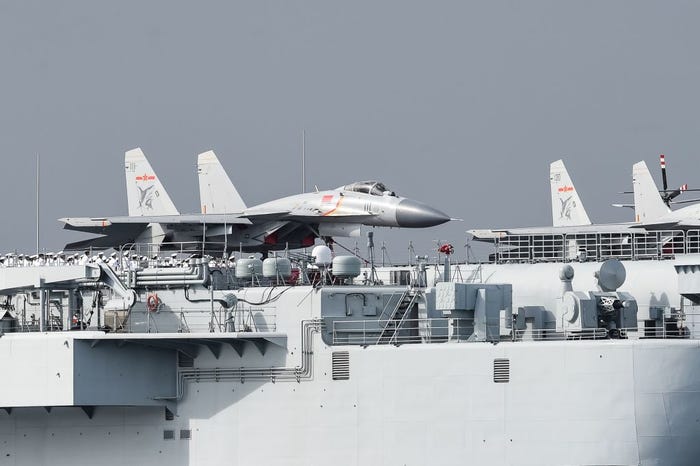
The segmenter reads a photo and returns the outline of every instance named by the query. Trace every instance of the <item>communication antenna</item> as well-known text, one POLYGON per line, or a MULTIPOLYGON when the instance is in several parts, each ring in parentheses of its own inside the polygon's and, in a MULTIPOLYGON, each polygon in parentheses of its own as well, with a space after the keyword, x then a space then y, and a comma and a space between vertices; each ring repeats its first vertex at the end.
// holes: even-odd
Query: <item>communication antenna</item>
POLYGON ((305 135, 306 133, 304 129, 302 132, 302 187, 302 193, 306 193, 306 187, 305 166, 305 135))

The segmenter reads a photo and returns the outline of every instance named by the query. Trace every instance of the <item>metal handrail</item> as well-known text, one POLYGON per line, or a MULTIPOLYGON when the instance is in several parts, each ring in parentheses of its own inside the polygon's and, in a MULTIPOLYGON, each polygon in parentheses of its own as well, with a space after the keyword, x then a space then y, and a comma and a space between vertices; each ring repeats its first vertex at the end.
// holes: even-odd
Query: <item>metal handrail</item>
MULTIPOLYGON (((447 337, 451 319, 439 318, 423 318, 421 319, 403 319, 404 328, 397 328, 390 344, 415 343, 447 341, 447 337), (400 330, 409 330, 416 331, 420 335, 400 335, 400 330), (444 335, 434 335, 432 330, 444 330, 444 335)), ((365 319, 363 320, 338 320, 333 322, 332 329, 332 340, 334 344, 378 345, 383 327, 389 320, 365 319)))
MULTIPOLYGON (((639 320, 638 327, 620 328, 612 332, 604 328, 558 331, 554 329, 531 329, 515 330, 505 335, 501 335, 501 341, 511 341, 515 342, 535 340, 540 341, 576 341, 634 339, 700 339, 700 332, 694 332, 685 327, 671 330, 664 325, 645 328, 645 320, 639 320)), ((395 337, 388 342, 395 345, 407 343, 424 343, 467 342, 459 332, 451 334, 449 329, 458 329, 463 319, 441 318, 419 318, 415 319, 404 319, 402 328, 397 328, 395 337)), ((382 344, 380 337, 387 320, 371 319, 333 321, 331 332, 333 345, 362 345, 366 346, 382 344)))
POLYGON ((585 233, 518 235, 511 235, 494 239, 494 253, 491 257, 494 263, 521 262, 540 262, 597 261, 614 258, 632 260, 660 260, 672 258, 679 254, 687 254, 700 253, 700 230, 662 230, 647 232, 585 233))

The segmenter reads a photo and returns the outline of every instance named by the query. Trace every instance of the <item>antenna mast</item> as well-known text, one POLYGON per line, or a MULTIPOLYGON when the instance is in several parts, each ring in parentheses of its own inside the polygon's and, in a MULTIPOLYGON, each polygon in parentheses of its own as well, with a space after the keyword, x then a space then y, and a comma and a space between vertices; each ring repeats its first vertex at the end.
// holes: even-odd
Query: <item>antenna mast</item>
POLYGON ((40 254, 40 157, 38 153, 36 155, 36 254, 40 254))
POLYGON ((302 133, 302 193, 306 193, 306 188, 305 167, 305 130, 303 130, 302 133))

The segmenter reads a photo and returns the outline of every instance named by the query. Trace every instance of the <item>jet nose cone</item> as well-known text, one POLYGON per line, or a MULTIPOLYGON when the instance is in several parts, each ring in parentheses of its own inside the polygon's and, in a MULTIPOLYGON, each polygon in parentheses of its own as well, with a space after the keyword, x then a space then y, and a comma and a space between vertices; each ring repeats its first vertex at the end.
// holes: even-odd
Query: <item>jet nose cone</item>
POLYGON ((444 213, 434 208, 422 203, 408 199, 404 199, 398 205, 396 211, 396 221, 400 227, 409 228, 422 228, 435 226, 449 221, 450 217, 444 213))

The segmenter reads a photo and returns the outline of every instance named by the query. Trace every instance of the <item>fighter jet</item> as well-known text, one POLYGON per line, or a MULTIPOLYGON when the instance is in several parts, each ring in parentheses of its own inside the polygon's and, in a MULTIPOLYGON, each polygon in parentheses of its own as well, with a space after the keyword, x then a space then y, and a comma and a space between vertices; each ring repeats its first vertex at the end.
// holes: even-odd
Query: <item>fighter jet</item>
POLYGON ((330 240, 334 237, 359 236, 361 225, 378 227, 423 228, 439 225, 450 220, 449 216, 438 210, 420 202, 398 196, 381 182, 375 181, 356 182, 331 190, 298 194, 247 208, 213 151, 200 154, 198 160, 202 214, 180 214, 142 151, 138 148, 125 153, 125 166, 129 215, 97 218, 60 218, 66 229, 99 234, 99 237, 68 244, 65 249, 108 248, 130 243, 153 243, 180 249, 189 245, 194 249, 201 249, 203 242, 211 250, 241 250, 245 252, 262 252, 311 246, 318 237, 330 240))
POLYGON ((478 241, 491 242, 495 239, 501 239, 510 236, 518 236, 539 235, 548 236, 596 233, 602 231, 614 233, 627 231, 632 224, 595 224, 591 222, 575 186, 562 160, 558 160, 550 164, 550 183, 552 226, 493 229, 475 229, 467 231, 478 241))
MULTIPOLYGON (((669 190, 666 185, 665 164, 662 156, 661 163, 664 180, 664 190, 659 190, 656 186, 645 162, 641 161, 633 165, 633 183, 634 205, 616 205, 618 206, 633 207, 635 211, 635 222, 592 224, 587 214, 562 161, 558 160, 550 165, 550 185, 552 201, 553 226, 498 229, 476 229, 468 231, 474 240, 511 246, 510 254, 514 255, 520 252, 526 255, 532 246, 529 241, 535 238, 541 249, 551 245, 552 252, 556 253, 562 250, 557 245, 564 240, 572 258, 580 250, 589 248, 598 243, 603 247, 611 249, 630 248, 631 234, 660 234, 658 241, 664 244, 672 244, 677 238, 681 237, 680 230, 695 229, 700 228, 700 203, 673 211, 668 207, 674 198, 687 189, 686 185, 676 190, 669 190)), ((678 203, 687 201, 673 201, 678 203)))

